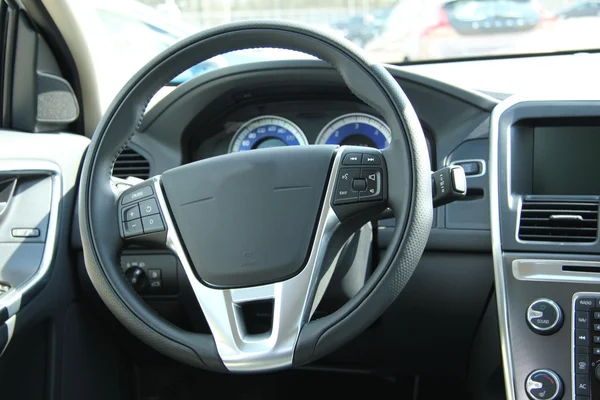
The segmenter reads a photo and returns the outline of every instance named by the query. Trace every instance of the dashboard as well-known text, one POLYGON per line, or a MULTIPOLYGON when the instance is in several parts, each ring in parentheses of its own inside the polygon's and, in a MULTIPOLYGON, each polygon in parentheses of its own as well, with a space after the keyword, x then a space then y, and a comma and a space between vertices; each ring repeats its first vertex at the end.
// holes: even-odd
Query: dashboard
MULTIPOLYGON (((500 349, 497 330, 491 329, 495 321, 483 317, 496 311, 493 299, 493 269, 490 226, 488 157, 491 112, 500 101, 485 94, 457 87, 390 66, 389 71, 399 83, 411 101, 419 118, 428 144, 432 170, 455 164, 474 167, 467 175, 469 190, 465 199, 435 209, 433 225, 425 254, 406 288, 384 316, 343 350, 326 357, 321 364, 338 368, 382 368, 410 374, 439 374, 439 368, 431 359, 451 359, 454 367, 443 372, 446 376, 464 378, 475 372, 484 374, 481 387, 502 387, 500 349), (441 327, 453 326, 444 333, 444 340, 453 346, 432 346, 441 327), (475 364, 492 362, 493 368, 472 368, 474 355, 483 355, 475 364), (435 319, 428 316, 435 309, 435 319)), ((325 63, 315 60, 283 61, 232 66, 204 74, 178 86, 146 112, 139 131, 132 139, 128 149, 147 160, 150 177, 184 164, 237 151, 260 151, 263 147, 322 144, 351 144, 385 149, 389 140, 389 129, 378 111, 368 106, 348 90, 338 73, 325 63)), ((324 315, 342 306, 361 285, 386 252, 395 228, 394 216, 387 214, 364 226, 354 239, 362 251, 351 251, 340 259, 344 266, 334 278, 314 316, 324 315), (367 267, 359 269, 355 260, 359 253, 367 267)), ((168 255, 149 252, 142 248, 126 249, 120 260, 126 276, 128 266, 162 267, 162 290, 149 290, 139 293, 174 323, 201 331, 207 327, 182 319, 183 312, 166 312, 178 297, 189 295, 179 278, 177 262, 168 255)), ((132 153, 128 153, 116 163, 129 161, 132 153)), ((183 310, 197 314, 200 310, 183 310)))
MULTIPOLYGON (((304 96, 294 99, 294 94, 279 99, 268 96, 244 102, 220 116, 215 117, 209 124, 190 127, 191 132, 186 148, 191 150, 190 159, 194 161, 233 152, 252 150, 271 147, 318 144, 341 145, 353 145, 384 149, 388 146, 391 137, 390 128, 374 110, 349 95, 340 94, 329 99, 319 96, 304 96)), ((432 133, 425 131, 431 159, 434 151, 430 138, 432 133)))

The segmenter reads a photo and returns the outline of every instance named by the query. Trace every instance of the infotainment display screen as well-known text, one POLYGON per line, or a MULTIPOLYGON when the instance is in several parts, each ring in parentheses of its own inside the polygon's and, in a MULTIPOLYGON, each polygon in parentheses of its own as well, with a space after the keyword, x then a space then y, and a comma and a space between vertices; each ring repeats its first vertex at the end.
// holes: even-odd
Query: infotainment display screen
POLYGON ((579 126, 573 127, 554 126, 550 127, 534 127, 533 154, 533 194, 550 195, 600 195, 600 127, 579 126))

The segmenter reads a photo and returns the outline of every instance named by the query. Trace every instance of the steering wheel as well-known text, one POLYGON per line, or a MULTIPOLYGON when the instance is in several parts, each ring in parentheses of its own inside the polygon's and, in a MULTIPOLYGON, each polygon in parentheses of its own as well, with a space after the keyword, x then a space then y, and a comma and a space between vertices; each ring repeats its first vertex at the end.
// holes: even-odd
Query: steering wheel
POLYGON ((85 156, 79 193, 79 217, 86 269, 94 286, 107 307, 126 328, 145 343, 169 357, 193 366, 221 372, 269 371, 309 363, 337 349, 367 328, 385 311, 406 285, 424 250, 432 222, 431 168, 425 139, 415 111, 399 85, 383 67, 368 60, 356 46, 300 24, 274 21, 243 21, 206 30, 173 45, 144 66, 117 95, 97 127, 85 156), (109 179, 114 161, 138 130, 148 103, 156 92, 178 74, 201 61, 226 52, 253 47, 285 48, 314 55, 335 67, 354 94, 381 114, 391 128, 392 141, 384 151, 361 147, 316 145, 265 149, 216 157, 173 168, 116 196, 109 179), (167 247, 177 256, 213 334, 190 333, 170 323, 153 311, 126 282, 118 260, 125 241, 167 247), (315 320, 310 319, 331 277, 334 258, 348 236, 390 207, 396 219, 396 229, 389 247, 363 288, 339 310, 315 320), (273 314, 270 331, 256 334, 246 328, 243 307, 258 302, 266 303, 273 314))

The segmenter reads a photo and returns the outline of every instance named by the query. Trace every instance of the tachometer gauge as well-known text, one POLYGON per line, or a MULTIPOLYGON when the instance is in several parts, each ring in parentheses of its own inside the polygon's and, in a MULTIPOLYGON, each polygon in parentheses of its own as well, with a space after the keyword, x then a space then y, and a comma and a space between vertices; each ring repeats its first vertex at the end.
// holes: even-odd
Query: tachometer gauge
POLYGON ((297 125, 287 119, 276 116, 261 116, 248 121, 240 127, 233 137, 230 144, 229 153, 264 148, 284 146, 303 145, 309 144, 306 137, 297 125))
POLYGON ((323 129, 316 140, 316 144, 327 144, 350 145, 370 147, 381 149, 385 148, 389 145, 391 138, 391 130, 384 122, 377 118, 367 114, 361 113, 351 113, 336 118, 327 124, 323 129))

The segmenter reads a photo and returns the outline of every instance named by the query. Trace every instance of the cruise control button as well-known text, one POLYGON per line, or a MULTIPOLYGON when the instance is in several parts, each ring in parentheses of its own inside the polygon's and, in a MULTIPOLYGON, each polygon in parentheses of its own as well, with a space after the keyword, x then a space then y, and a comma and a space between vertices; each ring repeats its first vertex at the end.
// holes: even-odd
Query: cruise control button
POLYGON ((153 195, 153 191, 151 186, 144 186, 140 188, 123 195, 121 202, 124 205, 141 199, 149 196, 153 195))
POLYGON ((594 298, 581 297, 583 298, 579 298, 576 300, 575 309, 579 311, 587 311, 594 307, 595 303, 595 302, 594 298))
POLYGON ((360 178, 360 168, 342 168, 338 175, 335 193, 334 198, 334 204, 345 204, 354 202, 358 201, 359 193, 353 189, 353 182, 355 179, 360 178))
POLYGON ((381 161, 379 157, 380 156, 375 155, 367 154, 363 154, 362 157, 362 165, 381 165, 381 161))
POLYGON ((142 223, 140 219, 134 219, 134 220, 126 222, 123 224, 124 230, 124 235, 126 238, 129 237, 140 235, 144 233, 142 226, 142 223))
POLYGON ((382 170, 379 168, 363 168, 361 172, 361 178, 365 179, 367 184, 366 190, 360 192, 360 201, 368 201, 382 199, 382 192, 381 188, 382 184, 382 170))
POLYGON ((147 200, 146 200, 139 203, 140 210, 141 214, 142 217, 150 215, 158 214, 160 212, 159 211, 156 199, 152 198, 147 200))
POLYGON ((156 215, 147 216, 142 218, 142 222, 144 233, 150 233, 162 231, 164 230, 164 226, 161 219, 160 215, 156 214, 156 215))
POLYGON ((361 154, 357 153, 350 153, 345 155, 343 160, 342 165, 360 165, 362 160, 362 158, 361 154))
POLYGON ((129 221, 140 218, 140 211, 137 203, 135 205, 125 208, 123 212, 123 220, 125 221, 129 221))

